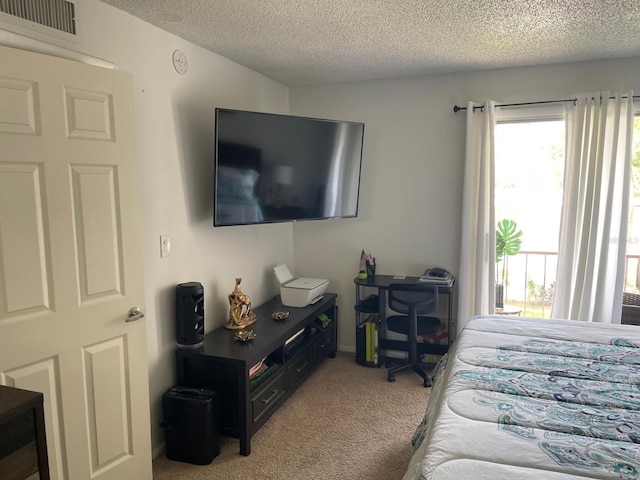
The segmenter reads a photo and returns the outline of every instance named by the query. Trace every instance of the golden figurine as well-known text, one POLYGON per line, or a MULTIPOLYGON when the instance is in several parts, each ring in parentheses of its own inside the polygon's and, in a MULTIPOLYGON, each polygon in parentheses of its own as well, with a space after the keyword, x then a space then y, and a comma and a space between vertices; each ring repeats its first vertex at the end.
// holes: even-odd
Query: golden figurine
POLYGON ((241 278, 236 278, 236 284, 234 290, 228 295, 230 307, 229 320, 224 326, 229 329, 242 329, 256 322, 257 318, 251 307, 251 301, 248 295, 243 293, 240 288, 241 278))

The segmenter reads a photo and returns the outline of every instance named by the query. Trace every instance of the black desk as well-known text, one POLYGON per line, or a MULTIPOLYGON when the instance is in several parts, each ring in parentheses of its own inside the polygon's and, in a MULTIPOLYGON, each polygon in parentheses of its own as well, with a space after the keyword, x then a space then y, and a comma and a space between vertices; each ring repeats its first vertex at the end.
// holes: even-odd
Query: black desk
MULTIPOLYGON (((387 291, 390 285, 396 283, 419 283, 419 277, 412 277, 408 276, 403 279, 395 278, 391 275, 376 275, 365 279, 354 278, 356 294, 356 306, 361 300, 360 287, 369 287, 377 289, 379 302, 378 313, 381 326, 384 332, 387 304, 387 291)), ((451 286, 438 285, 438 294, 447 296, 447 345, 418 343, 418 353, 428 353, 438 355, 444 355, 448 350, 452 342, 452 321, 453 299, 455 283, 455 277, 451 286)), ((387 350, 408 351, 408 342, 404 341, 387 339, 383 336, 379 341, 380 350, 387 350)))

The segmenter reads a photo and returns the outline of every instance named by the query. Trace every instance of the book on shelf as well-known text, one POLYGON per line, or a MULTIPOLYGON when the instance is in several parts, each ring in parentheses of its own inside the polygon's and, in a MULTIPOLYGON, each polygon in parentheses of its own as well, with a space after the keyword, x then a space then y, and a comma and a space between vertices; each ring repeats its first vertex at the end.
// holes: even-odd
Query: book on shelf
POLYGON ((285 341, 283 348, 285 354, 288 355, 295 351, 300 345, 304 341, 306 329, 306 327, 301 329, 293 335, 286 340, 285 341))
POLYGON ((370 362, 372 361, 371 340, 371 331, 372 323, 367 321, 365 324, 366 334, 366 339, 365 343, 366 347, 366 362, 370 362))
POLYGON ((378 323, 376 322, 374 323, 373 324, 373 363, 377 365, 378 364, 379 356, 379 346, 378 323))
POLYGON ((378 326, 375 317, 371 317, 364 323, 365 333, 365 362, 378 364, 379 353, 378 326))
POLYGON ((424 353, 422 354, 421 355, 421 362, 427 364, 436 364, 441 360, 442 356, 443 355, 431 354, 424 353))
POLYGON ((305 329, 304 327, 297 332, 286 340, 285 341, 284 345, 285 347, 289 345, 297 339, 304 333, 305 329))
POLYGON ((250 366, 249 373, 249 378, 252 379, 256 378, 258 376, 265 371, 268 367, 266 363, 266 358, 268 357, 264 357, 263 359, 251 367, 250 366))
POLYGON ((357 326, 356 335, 356 355, 358 363, 362 363, 366 362, 366 323, 361 323, 357 326))

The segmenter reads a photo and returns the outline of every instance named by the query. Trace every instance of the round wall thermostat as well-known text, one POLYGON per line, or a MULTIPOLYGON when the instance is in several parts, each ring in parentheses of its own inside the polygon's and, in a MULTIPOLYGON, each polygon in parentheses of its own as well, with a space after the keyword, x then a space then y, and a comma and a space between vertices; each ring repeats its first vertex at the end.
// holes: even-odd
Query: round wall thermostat
POLYGON ((174 67, 177 72, 182 75, 186 74, 188 69, 188 65, 187 58, 184 52, 178 50, 174 50, 172 58, 174 67))

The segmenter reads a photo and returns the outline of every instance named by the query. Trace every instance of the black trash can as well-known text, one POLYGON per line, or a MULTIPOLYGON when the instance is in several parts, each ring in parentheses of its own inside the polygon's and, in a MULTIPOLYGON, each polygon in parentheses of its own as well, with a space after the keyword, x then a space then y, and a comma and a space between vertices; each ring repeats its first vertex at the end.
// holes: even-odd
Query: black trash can
POLYGON ((163 395, 162 402, 164 420, 163 425, 165 433, 166 455, 168 459, 199 465, 209 464, 220 454, 219 428, 220 422, 220 400, 219 391, 186 387, 174 386, 163 395))

